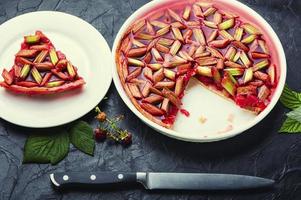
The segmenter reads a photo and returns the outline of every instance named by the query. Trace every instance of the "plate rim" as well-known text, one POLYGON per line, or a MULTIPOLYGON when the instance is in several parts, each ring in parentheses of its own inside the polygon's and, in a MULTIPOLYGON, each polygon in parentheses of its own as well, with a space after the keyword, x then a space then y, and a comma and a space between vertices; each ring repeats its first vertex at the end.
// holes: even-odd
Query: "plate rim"
MULTIPOLYGON (((51 128, 61 126, 72 122, 81 118, 91 111, 91 110, 101 102, 108 92, 111 86, 113 78, 112 76, 111 69, 108 69, 106 74, 108 78, 106 80, 103 85, 105 85, 105 92, 97 98, 98 100, 90 104, 93 105, 90 109, 77 115, 74 115, 74 117, 71 117, 67 120, 62 121, 64 122, 54 124, 44 125, 37 125, 25 123, 20 122, 13 119, 7 118, 0 113, 0 119, 2 119, 8 122, 22 127, 31 128, 51 128)), ((34 12, 30 12, 16 16, 6 21, 0 25, 0 29, 7 24, 11 23, 16 20, 25 16, 32 15, 40 15, 38 14, 47 15, 57 15, 70 17, 81 22, 83 24, 84 24, 96 33, 97 33, 100 39, 105 46, 104 49, 112 56, 112 52, 110 47, 108 43, 104 37, 93 25, 81 18, 71 14, 65 12, 57 11, 32 11, 34 12)), ((110 59, 111 65, 106 67, 114 68, 113 67, 113 61, 110 55, 109 61, 110 59)))

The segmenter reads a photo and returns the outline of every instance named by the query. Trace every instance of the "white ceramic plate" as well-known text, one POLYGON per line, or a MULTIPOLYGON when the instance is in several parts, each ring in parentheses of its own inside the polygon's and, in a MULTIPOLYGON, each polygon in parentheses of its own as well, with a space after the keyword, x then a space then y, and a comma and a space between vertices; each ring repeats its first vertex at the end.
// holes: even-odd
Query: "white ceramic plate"
POLYGON ((46 96, 31 96, 15 95, 0 88, 0 117, 12 123, 27 127, 42 128, 58 126, 72 121, 77 119, 84 115, 96 106, 105 95, 109 88, 112 78, 111 69, 112 65, 111 52, 107 43, 101 34, 91 25, 79 18, 65 13, 48 11, 42 11, 40 12, 33 12, 16 17, 6 22, 0 26, 0 71, 2 72, 3 68, 10 68, 13 64, 14 60, 14 56, 18 51, 24 35, 33 34, 37 30, 43 31, 53 43, 57 50, 61 50, 74 65, 78 67, 78 72, 84 79, 86 83, 82 90, 73 91, 56 95, 46 96))
MULTIPOLYGON (((148 119, 137 110, 128 97, 123 88, 119 79, 116 67, 113 67, 113 79, 116 87, 120 95, 125 103, 141 120, 154 129, 168 136, 181 140, 195 142, 209 142, 221 140, 229 138, 241 133, 259 123, 273 108, 277 102, 280 96, 284 86, 286 77, 286 60, 283 48, 278 37, 272 28, 262 17, 249 7, 235 0, 213 0, 224 4, 226 8, 233 8, 243 13, 247 13, 250 15, 244 17, 248 20, 255 19, 256 25, 265 31, 267 41, 273 45, 270 49, 278 60, 278 66, 281 72, 279 82, 271 101, 265 110, 256 116, 240 108, 232 102, 225 99, 200 86, 197 82, 192 80, 187 88, 182 107, 190 112, 190 116, 188 118, 182 114, 178 113, 176 121, 172 130, 164 128, 148 119)), ((118 33, 113 46, 113 58, 115 58, 117 46, 129 26, 138 18, 148 11, 153 9, 163 3, 175 1, 173 0, 154 0, 146 4, 131 15, 125 22, 118 33)))

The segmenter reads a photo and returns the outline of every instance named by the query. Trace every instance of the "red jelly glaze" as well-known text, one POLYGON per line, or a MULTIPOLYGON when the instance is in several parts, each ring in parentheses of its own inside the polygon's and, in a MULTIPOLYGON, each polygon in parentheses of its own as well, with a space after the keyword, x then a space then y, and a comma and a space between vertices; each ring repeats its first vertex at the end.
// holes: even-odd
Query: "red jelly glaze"
POLYGON ((179 109, 181 110, 179 111, 187 117, 191 116, 190 115, 190 114, 187 110, 183 109, 179 109))

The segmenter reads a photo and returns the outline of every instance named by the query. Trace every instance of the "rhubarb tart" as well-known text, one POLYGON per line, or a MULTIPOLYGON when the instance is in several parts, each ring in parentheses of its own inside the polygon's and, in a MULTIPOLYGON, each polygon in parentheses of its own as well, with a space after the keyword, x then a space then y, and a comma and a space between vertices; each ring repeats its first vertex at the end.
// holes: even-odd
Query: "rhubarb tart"
POLYGON ((0 85, 10 91, 28 95, 41 95, 57 93, 82 87, 86 82, 78 75, 77 70, 61 51, 57 51, 48 37, 40 31, 36 31, 34 35, 29 35, 24 37, 24 41, 21 45, 21 49, 15 55, 14 65, 8 70, 3 68, 2 76, 4 80, 0 85))
POLYGON ((219 0, 207 2, 198 0, 199 1, 169 1, 148 11, 135 20, 126 30, 116 48, 115 57, 119 79, 127 95, 136 108, 147 118, 164 127, 171 128, 182 105, 181 101, 185 96, 185 89, 191 78, 196 79, 201 85, 217 94, 217 98, 223 97, 230 100, 239 107, 256 115, 264 111, 270 102, 278 83, 280 72, 276 56, 269 43, 268 35, 254 22, 240 12, 234 12, 221 4, 219 0))

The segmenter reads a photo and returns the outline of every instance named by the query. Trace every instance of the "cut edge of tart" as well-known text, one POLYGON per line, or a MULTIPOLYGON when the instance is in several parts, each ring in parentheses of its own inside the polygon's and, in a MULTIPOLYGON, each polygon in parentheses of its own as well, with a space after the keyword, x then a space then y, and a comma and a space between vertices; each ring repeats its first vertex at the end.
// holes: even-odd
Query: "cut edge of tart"
POLYGON ((3 68, 2 75, 4 81, 0 82, 0 86, 5 88, 9 91, 20 94, 33 95, 42 95, 59 93, 80 88, 85 84, 84 79, 78 75, 78 70, 66 57, 62 52, 57 50, 48 37, 40 31, 36 31, 34 35, 29 35, 24 37, 24 40, 19 51, 15 54, 14 64, 9 71, 3 68))
POLYGON ((166 128, 171 128, 181 107, 181 101, 190 78, 196 78, 202 86, 225 98, 232 101, 242 108, 255 114, 262 112, 270 102, 279 79, 279 70, 274 62, 264 35, 258 28, 248 21, 243 21, 236 15, 219 8, 217 4, 200 1, 172 4, 148 13, 131 25, 127 30, 117 48, 116 57, 117 72, 122 85, 131 101, 139 112, 154 122, 166 128))

